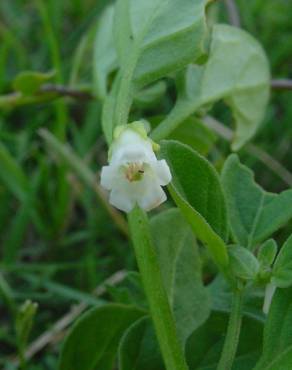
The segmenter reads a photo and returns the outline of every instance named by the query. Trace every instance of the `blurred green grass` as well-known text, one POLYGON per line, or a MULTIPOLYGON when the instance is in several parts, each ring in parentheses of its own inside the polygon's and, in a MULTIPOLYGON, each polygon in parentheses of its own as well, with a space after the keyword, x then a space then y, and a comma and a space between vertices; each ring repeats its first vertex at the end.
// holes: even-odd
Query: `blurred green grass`
MULTIPOLYGON (((32 334, 32 339, 41 334, 66 312, 72 303, 83 302, 94 304, 95 300, 90 293, 99 283, 114 272, 122 268, 135 269, 134 258, 125 238, 115 225, 93 191, 74 171, 68 162, 61 160, 55 149, 46 144, 39 134, 39 128, 50 130, 61 142, 69 143, 75 153, 96 173, 106 159, 106 147, 101 132, 100 122, 101 104, 97 100, 91 101, 65 98, 48 103, 19 107, 12 110, 0 110, 0 271, 9 285, 8 298, 19 304, 28 298, 39 302, 40 306, 32 334)), ((54 82, 70 86, 92 88, 93 39, 99 15, 109 0, 29 0, 1 0, 0 5, 0 95, 11 92, 13 79, 22 70, 48 71, 54 69, 56 73, 54 82)), ((238 0, 242 27, 252 33, 263 45, 269 57, 273 78, 292 78, 292 2, 287 0, 254 0, 248 3, 244 0, 238 0)), ((292 91, 274 91, 266 117, 254 143, 269 153, 292 172, 291 140, 292 134, 292 91)), ((0 365, 11 370, 9 358, 16 352, 16 342, 13 325, 9 312, 9 303, 0 297, 0 365)), ((257 179, 267 190, 280 191, 288 186, 248 153, 242 152, 245 161, 255 170, 257 179)), ((58 344, 48 351, 44 350, 32 361, 29 370, 55 369, 58 353, 58 344)), ((210 156, 219 162, 230 152, 228 145, 220 141, 210 156)), ((229 115, 220 104, 213 110, 222 121, 230 120, 229 115)), ((219 20, 228 21, 226 10, 221 2, 217 6, 219 20)), ((172 86, 169 86, 168 94, 161 105, 162 109, 167 110, 172 98, 172 86)), ((291 223, 276 236, 282 241, 292 230, 291 223)), ((146 113, 158 113, 149 109, 146 113)))

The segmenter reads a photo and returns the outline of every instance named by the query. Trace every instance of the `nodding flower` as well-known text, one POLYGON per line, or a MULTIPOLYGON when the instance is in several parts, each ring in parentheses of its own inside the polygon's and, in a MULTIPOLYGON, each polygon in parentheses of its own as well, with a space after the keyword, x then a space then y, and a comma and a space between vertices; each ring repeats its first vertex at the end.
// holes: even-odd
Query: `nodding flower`
POLYGON ((109 165, 103 167, 101 173, 101 186, 110 191, 109 202, 114 206, 122 211, 129 212, 134 208, 136 204, 144 210, 149 211, 164 202, 167 198, 162 186, 167 185, 171 180, 171 175, 170 170, 165 160, 158 160, 154 151, 160 147, 148 138, 146 131, 142 122, 133 122, 135 123, 117 127, 114 134, 114 140, 111 146, 109 154, 109 165))

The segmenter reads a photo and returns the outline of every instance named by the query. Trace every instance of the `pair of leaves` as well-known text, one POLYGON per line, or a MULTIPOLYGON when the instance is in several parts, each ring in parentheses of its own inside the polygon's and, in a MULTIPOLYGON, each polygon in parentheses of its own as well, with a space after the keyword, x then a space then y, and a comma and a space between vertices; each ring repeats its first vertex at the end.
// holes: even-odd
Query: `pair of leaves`
POLYGON ((277 289, 277 290, 272 301, 264 331, 263 353, 257 365, 253 370, 286 370, 291 367, 292 359, 292 338, 291 334, 292 318, 292 288, 286 289, 277 289))
POLYGON ((219 266, 224 269, 228 263, 228 257, 226 247, 224 242, 227 238, 227 220, 225 200, 218 176, 215 170, 207 160, 189 147, 178 142, 174 141, 163 141, 161 145, 161 156, 166 159, 170 168, 173 178, 172 182, 169 188, 173 198, 192 228, 196 236, 207 245, 212 256, 219 266))
POLYGON ((262 121, 269 95, 269 69, 267 59, 260 45, 254 38, 244 31, 228 25, 215 25, 212 30, 210 50, 207 63, 203 66, 192 65, 188 66, 185 73, 181 75, 178 81, 178 98, 175 106, 169 115, 153 133, 153 140, 159 140, 165 138, 174 129, 189 116, 204 107, 208 107, 215 102, 222 99, 230 106, 235 120, 236 130, 232 146, 236 151, 253 136, 262 121))
POLYGON ((253 250, 257 243, 261 242, 283 225, 292 217, 292 208, 286 205, 292 204, 292 190, 286 190, 279 194, 268 193, 254 182, 253 173, 246 166, 242 165, 236 155, 231 155, 226 161, 222 173, 222 183, 226 198, 229 216, 230 226, 234 240, 238 244, 253 250))

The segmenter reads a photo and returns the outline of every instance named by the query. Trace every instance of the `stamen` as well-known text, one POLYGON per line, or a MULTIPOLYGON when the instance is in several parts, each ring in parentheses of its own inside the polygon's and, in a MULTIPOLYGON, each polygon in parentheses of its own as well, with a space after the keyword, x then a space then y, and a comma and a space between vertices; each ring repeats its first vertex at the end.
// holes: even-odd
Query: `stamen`
POLYGON ((145 171, 144 170, 143 163, 128 163, 128 166, 126 167, 125 174, 126 177, 129 182, 140 181, 145 171))

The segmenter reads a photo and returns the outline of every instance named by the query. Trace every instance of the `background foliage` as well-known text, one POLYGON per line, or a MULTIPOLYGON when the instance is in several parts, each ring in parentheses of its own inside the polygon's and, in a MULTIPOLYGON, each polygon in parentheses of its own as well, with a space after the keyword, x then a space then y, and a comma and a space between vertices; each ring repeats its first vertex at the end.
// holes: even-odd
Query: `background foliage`
MULTIPOLYGON (((59 322, 59 329, 52 333, 52 327, 60 318, 80 312, 87 306, 93 306, 107 300, 126 303, 136 301, 143 306, 139 281, 135 273, 129 274, 121 287, 115 287, 115 282, 123 278, 123 270, 136 270, 134 256, 125 235, 127 231, 124 222, 114 213, 115 224, 109 216, 103 196, 95 185, 96 174, 106 160, 106 144, 101 132, 101 104, 99 99, 91 99, 98 81, 100 85, 99 92, 106 87, 99 79, 103 72, 97 73, 100 64, 107 67, 106 73, 111 73, 116 65, 116 55, 110 55, 108 60, 101 60, 106 54, 97 54, 95 47, 95 38, 101 13, 108 0, 41 1, 3 0, 0 4, 0 225, 0 274, 0 368, 15 369, 15 354, 25 351, 26 333, 30 326, 29 317, 26 328, 18 327, 14 312, 27 298, 39 304, 28 342, 37 341, 38 347, 29 347, 31 357, 29 370, 56 369, 61 340, 64 335, 63 327, 59 322), (28 94, 45 81, 47 89, 42 96, 42 101, 32 105, 28 94), (91 292, 107 278, 118 271, 106 290, 98 289, 99 298, 91 292), (26 70, 43 72, 33 76, 34 83, 26 84, 27 75, 19 74, 26 70), (48 346, 43 346, 38 337, 48 331, 49 335, 48 346), (7 97, 14 90, 21 93, 21 99, 15 95, 7 97), (76 311, 69 311, 73 304, 78 304, 76 311), (54 134, 59 141, 54 140, 48 131, 54 134), (62 99, 54 97, 66 94, 62 99)), ((292 173, 291 145, 292 129, 292 92, 273 90, 270 103, 260 130, 253 140, 254 146, 248 146, 240 151, 241 161, 255 171, 257 182, 266 190, 278 193, 291 185, 291 174, 281 171, 273 161, 276 160, 292 173)), ((292 3, 284 0, 255 0, 246 4, 245 0, 237 0, 242 28, 250 32, 262 43, 271 64, 271 73, 274 78, 291 78, 292 28, 291 21, 292 3)), ((153 117, 169 112, 176 98, 173 81, 166 79, 145 95, 135 97, 133 116, 153 117), (154 95, 159 104, 152 105, 154 95)), ((230 151, 230 145, 218 134, 200 123, 190 144, 210 159, 219 170, 230 151)), ((223 1, 209 8, 209 20, 230 21, 223 1)), ((230 112, 219 102, 211 112, 227 126, 231 126, 230 112)), ((127 336, 152 335, 147 318, 142 318, 138 325, 127 336)), ((203 260, 204 282, 209 283, 214 275, 214 266, 201 250, 203 260)), ((275 234, 278 245, 282 245, 292 231, 292 222, 275 234)), ((267 337, 263 363, 269 361, 269 346, 275 347, 267 337)), ((221 323, 219 315, 212 315, 204 325, 211 326, 213 321, 221 323)), ((218 333, 214 332, 209 348, 219 342, 218 333)), ((178 135, 189 137, 187 125, 178 135)), ((124 315, 139 317, 143 315, 139 311, 124 315)), ((127 370, 127 358, 120 358, 123 367, 127 370)), ((205 368, 213 362, 211 351, 205 368)), ((240 354, 249 353, 248 349, 240 347, 240 354)), ((260 315, 253 306, 251 316, 260 315)), ((221 297, 217 297, 219 304, 225 304, 221 297)), ((201 359, 191 358, 195 365, 201 359)), ((193 339, 201 333, 194 331, 193 339)), ((127 347, 127 337, 122 344, 127 347)), ((143 78, 143 64, 140 71, 143 78)))

